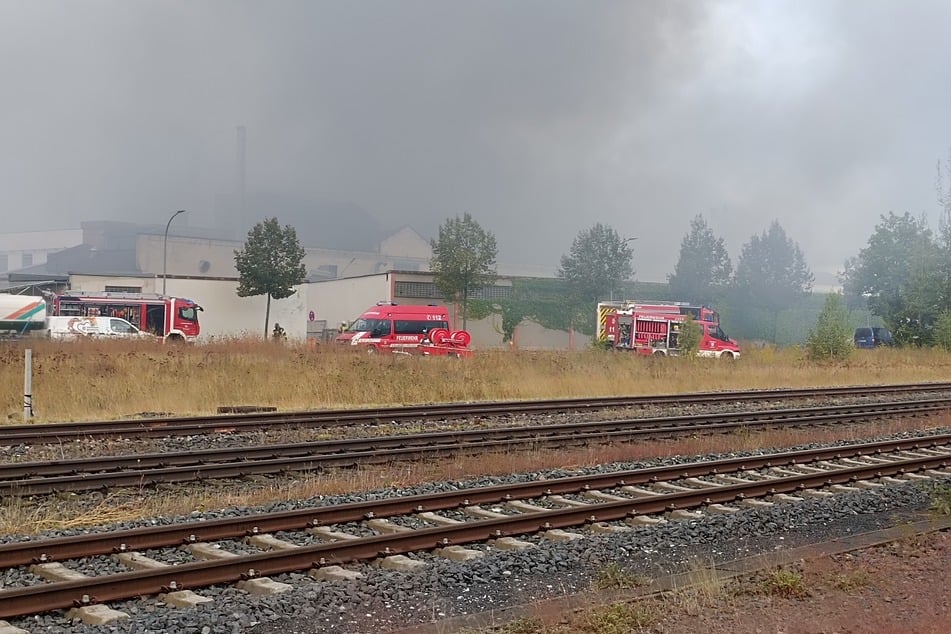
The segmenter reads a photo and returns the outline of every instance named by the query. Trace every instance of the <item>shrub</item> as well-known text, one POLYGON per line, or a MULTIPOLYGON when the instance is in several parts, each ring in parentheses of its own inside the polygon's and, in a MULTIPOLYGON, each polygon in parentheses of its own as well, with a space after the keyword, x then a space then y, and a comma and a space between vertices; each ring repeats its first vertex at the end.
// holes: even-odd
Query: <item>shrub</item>
POLYGON ((688 315, 682 326, 678 341, 680 349, 680 355, 691 360, 696 357, 699 350, 702 337, 702 329, 700 324, 696 323, 692 317, 688 315))
POLYGON ((853 348, 847 310, 841 294, 833 293, 828 296, 815 326, 810 332, 807 338, 806 347, 808 357, 813 360, 839 360, 847 358, 852 352, 853 348))
POLYGON ((938 317, 935 323, 933 332, 935 345, 946 351, 951 351, 951 311, 945 309, 938 317))

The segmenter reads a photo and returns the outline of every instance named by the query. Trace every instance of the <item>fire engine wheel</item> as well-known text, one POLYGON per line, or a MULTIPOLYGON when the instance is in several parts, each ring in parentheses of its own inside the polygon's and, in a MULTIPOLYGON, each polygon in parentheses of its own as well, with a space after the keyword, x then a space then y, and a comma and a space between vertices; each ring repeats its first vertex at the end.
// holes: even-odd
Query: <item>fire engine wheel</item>
POLYGON ((665 351, 661 350, 657 350, 652 353, 653 356, 658 356, 663 357, 667 356, 665 351))
POLYGON ((379 350, 376 346, 370 345, 367 349, 367 353, 370 355, 376 355, 379 351, 379 350))
POLYGON ((724 351, 721 353, 720 360, 724 360, 729 362, 734 360, 734 356, 732 352, 730 351, 724 351))
POLYGON ((174 334, 168 336, 165 341, 170 344, 180 344, 184 342, 184 339, 180 335, 174 334))

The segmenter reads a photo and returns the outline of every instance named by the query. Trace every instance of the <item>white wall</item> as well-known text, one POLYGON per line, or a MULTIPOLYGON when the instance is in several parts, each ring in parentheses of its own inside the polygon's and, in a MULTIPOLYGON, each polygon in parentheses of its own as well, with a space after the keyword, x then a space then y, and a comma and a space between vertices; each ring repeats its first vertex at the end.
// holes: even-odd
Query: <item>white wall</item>
MULTIPOLYGON (((201 328, 200 341, 206 341, 221 337, 238 337, 242 336, 263 337, 267 297, 263 296, 241 298, 236 295, 238 280, 176 279, 167 279, 167 295, 192 299, 205 309, 198 315, 201 328)), ((280 323, 289 339, 304 339, 306 335, 307 311, 307 285, 301 285, 290 298, 271 301, 268 329, 272 329, 275 322, 280 323)), ((71 289, 77 291, 100 292, 107 286, 141 286, 144 293, 161 292, 162 278, 149 278, 70 275, 71 289)))
POLYGON ((343 321, 352 322, 369 307, 380 301, 390 301, 392 297, 390 274, 380 274, 315 282, 307 284, 307 312, 312 311, 316 320, 326 320, 328 329, 335 329, 343 321))

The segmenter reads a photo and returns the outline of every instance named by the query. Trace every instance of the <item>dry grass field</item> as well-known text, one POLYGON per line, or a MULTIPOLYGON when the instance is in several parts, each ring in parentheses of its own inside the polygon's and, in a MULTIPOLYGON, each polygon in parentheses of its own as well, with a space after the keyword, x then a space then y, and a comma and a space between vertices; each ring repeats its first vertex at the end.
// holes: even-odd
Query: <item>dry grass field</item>
MULTIPOLYGON (((126 342, 85 342, 65 344, 39 340, 28 344, 33 352, 33 402, 36 422, 74 421, 121 418, 148 412, 175 415, 213 414, 219 406, 248 405, 275 406, 281 410, 361 407, 379 405, 671 393, 743 389, 938 381, 951 378, 951 355, 924 349, 856 350, 848 361, 824 366, 806 361, 798 349, 748 348, 736 363, 697 359, 656 359, 599 351, 480 351, 470 360, 400 356, 375 356, 325 347, 317 348, 251 340, 189 346, 126 342)), ((0 416, 6 422, 21 422, 25 346, 23 342, 0 344, 0 416)))

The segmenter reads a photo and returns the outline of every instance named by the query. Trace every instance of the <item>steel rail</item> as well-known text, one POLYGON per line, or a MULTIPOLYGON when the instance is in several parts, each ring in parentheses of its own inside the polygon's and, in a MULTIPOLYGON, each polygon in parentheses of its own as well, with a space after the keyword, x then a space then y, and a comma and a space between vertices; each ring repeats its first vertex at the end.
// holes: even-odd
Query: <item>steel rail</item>
POLYGON ((264 533, 300 530, 311 527, 360 521, 370 516, 383 518, 420 512, 447 510, 469 505, 486 504, 558 494, 570 494, 592 489, 603 489, 781 466, 804 465, 825 460, 871 456, 892 452, 939 448, 951 445, 951 433, 930 436, 752 456, 577 476, 375 500, 278 512, 97 533, 23 542, 0 544, 0 568, 44 562, 65 560, 131 550, 152 549, 194 542, 213 541, 264 533))
POLYGON ((74 581, 49 583, 0 591, 0 618, 50 611, 54 609, 93 604, 226 583, 391 555, 483 541, 504 536, 518 536, 551 529, 583 526, 591 523, 621 520, 628 517, 783 493, 793 493, 806 489, 947 467, 949 456, 929 456, 793 476, 786 476, 760 481, 618 501, 611 501, 463 523, 458 525, 430 528, 261 553, 95 577, 74 581))
POLYGON ((164 483, 273 474, 412 459, 482 453, 520 446, 554 446, 577 445, 600 440, 622 440, 637 437, 716 431, 722 433, 752 426, 790 426, 850 422, 876 416, 919 415, 951 409, 951 400, 932 401, 883 403, 865 406, 850 405, 788 410, 577 423, 546 426, 489 429, 245 448, 221 450, 216 449, 174 454, 153 454, 0 465, 0 495, 15 496, 39 495, 67 491, 85 491, 113 487, 141 487, 164 483))
POLYGON ((325 410, 224 415, 207 417, 180 417, 42 424, 0 425, 0 446, 23 444, 59 443, 85 439, 118 438, 122 437, 153 438, 212 433, 232 433, 282 427, 324 428, 365 424, 383 424, 412 420, 485 417, 520 414, 588 411, 602 409, 672 405, 711 405, 726 402, 746 402, 791 399, 849 397, 917 392, 931 393, 951 390, 951 383, 924 382, 907 384, 719 392, 547 400, 459 403, 345 410, 325 410))

